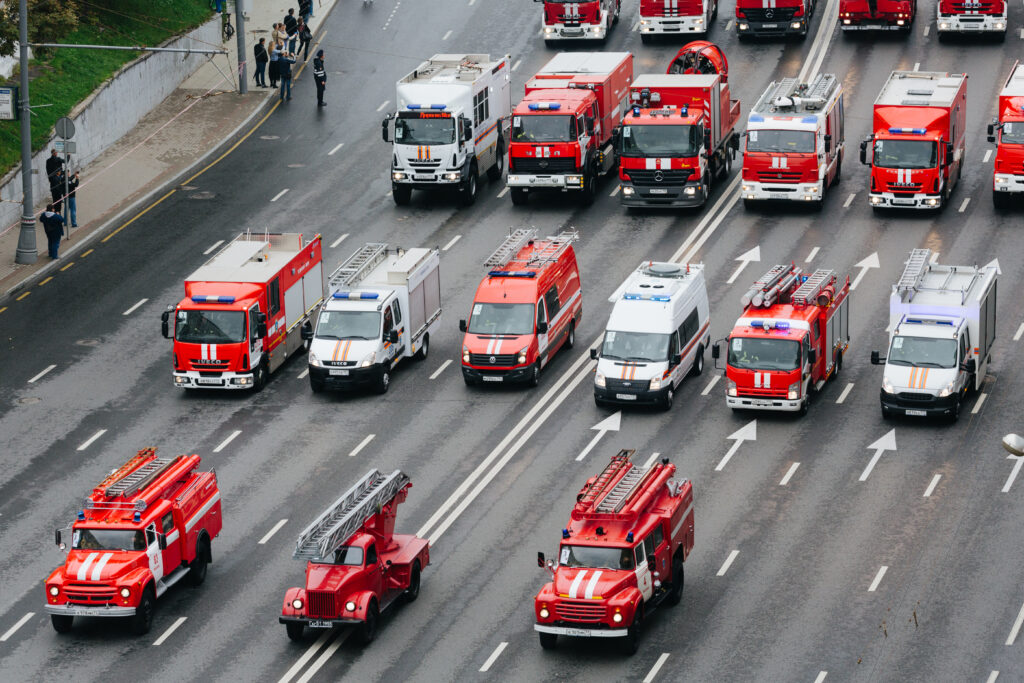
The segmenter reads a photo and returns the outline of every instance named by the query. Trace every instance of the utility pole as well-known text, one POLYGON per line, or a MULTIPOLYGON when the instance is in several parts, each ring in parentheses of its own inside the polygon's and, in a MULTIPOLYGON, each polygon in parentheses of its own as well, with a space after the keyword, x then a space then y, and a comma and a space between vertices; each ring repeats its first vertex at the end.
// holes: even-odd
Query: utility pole
POLYGON ((16 264, 31 264, 36 262, 37 254, 32 179, 32 162, 30 109, 29 104, 28 34, 27 11, 27 0, 19 0, 19 35, 21 118, 21 140, 23 195, 23 212, 16 255, 16 264))
POLYGON ((245 35, 245 21, 242 0, 235 0, 236 29, 236 42, 238 55, 237 55, 239 66, 239 94, 243 95, 248 93, 247 76, 247 67, 246 69, 247 57, 245 35))

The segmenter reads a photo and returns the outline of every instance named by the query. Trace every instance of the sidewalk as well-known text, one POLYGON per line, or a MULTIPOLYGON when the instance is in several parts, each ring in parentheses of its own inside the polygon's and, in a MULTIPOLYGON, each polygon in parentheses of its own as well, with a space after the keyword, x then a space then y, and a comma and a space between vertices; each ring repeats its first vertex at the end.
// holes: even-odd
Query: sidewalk
MULTIPOLYGON (((277 3, 260 0, 254 3, 246 20, 247 72, 249 91, 245 96, 238 94, 236 36, 224 41, 229 56, 217 55, 203 65, 133 129, 88 166, 80 168, 82 183, 76 195, 78 228, 72 228, 60 245, 61 261, 51 261, 47 255, 47 240, 38 219, 36 225, 37 262, 29 265, 14 264, 21 224, 0 236, 0 310, 37 278, 55 274, 67 257, 95 245, 98 239, 121 226, 138 212, 171 189, 167 184, 189 171, 198 172, 213 159, 220 146, 247 127, 276 101, 277 90, 254 87, 253 45, 262 37, 269 38, 273 23, 281 21, 290 6, 298 9, 298 0, 277 3)), ((310 24, 316 44, 319 30, 337 0, 316 0, 310 24)), ((35 212, 36 218, 44 210, 49 196, 39 197, 35 212)), ((302 64, 301 57, 295 67, 297 75, 302 64)))

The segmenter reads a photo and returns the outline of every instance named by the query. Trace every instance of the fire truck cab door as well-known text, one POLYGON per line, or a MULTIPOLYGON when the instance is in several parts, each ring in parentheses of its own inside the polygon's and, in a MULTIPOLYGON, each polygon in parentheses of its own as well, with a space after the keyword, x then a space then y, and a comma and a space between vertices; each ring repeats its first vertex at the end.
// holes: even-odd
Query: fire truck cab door
POLYGON ((548 346, 548 332, 541 333, 539 329, 540 324, 547 322, 546 310, 543 296, 537 300, 537 315, 536 320, 538 327, 536 335, 537 339, 538 358, 543 366, 546 362, 545 353, 548 346))
POLYGON ((651 572, 643 543, 642 542, 636 546, 635 551, 636 566, 635 573, 637 581, 637 586, 642 595, 645 602, 651 599, 653 592, 653 581, 651 572))
POLYGON ((257 314, 259 311, 259 305, 255 304, 248 310, 249 342, 249 367, 254 368, 259 365, 262 355, 262 341, 257 334, 257 314))
POLYGON ((159 537, 157 532, 155 522, 146 527, 145 534, 147 547, 146 552, 149 562, 149 567, 155 581, 160 581, 164 575, 164 566, 162 552, 159 546, 159 537))
POLYGON ((375 542, 371 542, 366 550, 365 574, 366 582, 366 588, 378 596, 383 596, 383 591, 386 567, 380 561, 375 542))
POLYGON ((805 333, 801 346, 802 375, 802 379, 807 383, 802 393, 806 393, 810 388, 810 384, 813 380, 814 372, 814 367, 809 361, 809 350, 813 348, 809 335, 805 333))

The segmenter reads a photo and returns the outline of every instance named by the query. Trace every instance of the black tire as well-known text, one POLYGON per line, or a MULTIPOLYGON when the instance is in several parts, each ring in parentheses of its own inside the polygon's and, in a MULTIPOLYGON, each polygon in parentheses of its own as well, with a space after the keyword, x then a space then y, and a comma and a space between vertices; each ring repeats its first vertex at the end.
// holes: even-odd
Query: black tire
POLYGON ((382 368, 375 387, 377 394, 386 394, 389 388, 390 382, 390 371, 386 366, 382 368))
POLYGON ((959 395, 956 400, 948 417, 950 423, 955 423, 959 420, 962 399, 959 395))
POLYGON ((669 386, 666 392, 664 397, 661 402, 660 406, 663 411, 670 411, 673 405, 674 399, 674 389, 671 384, 671 380, 669 380, 669 386))
POLYGON ((595 395, 595 399, 594 397, 596 407, 601 408, 605 408, 609 404, 603 400, 595 395))
POLYGON ((684 588, 684 566, 682 560, 678 559, 673 561, 672 571, 673 577, 672 585, 667 600, 668 606, 677 606, 681 601, 684 588))
POLYGON ((534 388, 539 385, 540 375, 540 360, 538 359, 531 367, 531 372, 526 381, 527 386, 534 388))
POLYGON ((695 358, 689 374, 694 377, 698 376, 702 373, 704 365, 704 348, 702 344, 697 347, 696 357, 695 358))
MULTIPOLYGON (((712 15, 712 21, 716 20, 718 16, 718 0, 714 0, 712 15)), ((710 29, 710 27, 708 27, 708 32, 710 29)))
POLYGON ((257 393, 261 392, 267 383, 269 374, 266 364, 261 361, 256 370, 253 385, 253 391, 257 393))
POLYGON ((1011 207, 1011 199, 1010 194, 993 191, 992 196, 993 204, 994 208, 1003 210, 1011 207))
POLYGON ((498 182, 502 178, 504 167, 504 148, 502 140, 499 138, 497 144, 495 164, 489 168, 487 172, 489 180, 492 182, 498 182))
POLYGON ((527 204, 529 194, 527 188, 511 188, 510 194, 513 205, 519 206, 527 204))
POLYGON ((569 324, 569 328, 566 339, 564 345, 564 349, 573 349, 575 342, 575 322, 569 324))
POLYGON ((756 206, 755 200, 743 198, 744 209, 748 211, 755 210, 756 206))
POLYGON ((286 625, 286 632, 289 639, 295 642, 300 642, 303 638, 305 626, 302 622, 288 622, 286 625))
POLYGON ((950 36, 948 32, 938 32, 938 41, 941 43, 946 43, 950 41, 950 36))
POLYGON ((478 383, 475 380, 465 375, 463 375, 464 382, 466 386, 474 386, 478 383))
POLYGON ((421 573, 420 563, 418 559, 414 563, 410 573, 410 578, 409 585, 403 593, 403 600, 406 604, 414 602, 418 597, 420 591, 421 573))
POLYGON ((882 405, 881 410, 882 419, 887 422, 893 418, 893 414, 890 410, 883 406, 882 405))
POLYGON ((841 181, 842 177, 842 158, 841 156, 837 162, 836 172, 832 182, 832 186, 838 185, 841 181))
POLYGON ((475 203, 478 186, 478 175, 476 163, 472 162, 467 178, 460 189, 460 194, 459 198, 461 206, 470 206, 475 203))
POLYGON ((394 202, 398 206, 406 206, 411 202, 412 188, 409 186, 392 184, 392 194, 394 202))
POLYGON ((144 591, 136 608, 136 613, 131 618, 131 629, 132 633, 139 636, 147 634, 151 629, 153 617, 155 610, 155 599, 152 586, 148 586, 144 591))
POLYGON ((643 614, 642 606, 636 613, 632 624, 628 628, 626 637, 620 639, 622 644, 623 653, 629 656, 635 655, 639 648, 639 641, 640 629, 642 624, 643 614))
POLYGON ((202 536, 197 542, 196 557, 189 568, 189 578, 192 586, 195 587, 201 586, 205 580, 209 563, 211 559, 210 542, 206 536, 202 536))
POLYGON ((323 392, 324 388, 324 382, 314 378, 310 374, 310 386, 313 393, 315 394, 323 392))
POLYGON ((581 202, 584 206, 588 206, 592 205, 596 197, 596 174, 588 171, 584 177, 583 186, 581 193, 581 202))
POLYGON ((843 359, 843 355, 841 352, 837 352, 835 359, 835 365, 834 370, 832 374, 829 379, 834 381, 838 376, 842 368, 843 359))
POLYGON ((801 417, 808 415, 809 409, 810 398, 809 393, 804 397, 798 412, 801 417))
MULTIPOLYGON (((642 44, 647 45, 651 44, 653 41, 653 35, 646 33, 641 33, 640 35, 642 44)), ((541 635, 542 641, 545 634, 542 633, 541 635)), ((549 635, 554 635, 553 633, 549 635)))
POLYGON ((620 18, 621 6, 621 0, 616 3, 615 11, 613 17, 613 24, 617 24, 620 18))
POLYGON ((422 341, 420 347, 414 355, 414 359, 418 361, 423 361, 428 357, 429 349, 429 334, 425 333, 422 341))
POLYGON ((74 617, 70 615, 65 615, 51 614, 51 622, 52 626, 56 632, 62 634, 70 632, 72 629, 74 617))
POLYGON ((552 633, 538 632, 541 649, 550 650, 556 649, 557 645, 557 634, 552 633))
POLYGON ((719 171, 718 176, 721 181, 727 179, 731 172, 732 164, 732 156, 726 148, 723 152, 724 160, 719 166, 719 171))
POLYGON ((379 611, 377 603, 375 599, 371 599, 367 609, 366 617, 364 621, 357 629, 357 638, 362 645, 369 645, 376 638, 379 616, 379 611))

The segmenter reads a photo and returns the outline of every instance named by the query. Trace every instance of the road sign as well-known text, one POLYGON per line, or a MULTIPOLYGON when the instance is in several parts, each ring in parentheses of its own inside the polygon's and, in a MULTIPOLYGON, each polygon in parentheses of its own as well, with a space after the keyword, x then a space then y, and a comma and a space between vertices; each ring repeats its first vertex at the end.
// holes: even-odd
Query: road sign
POLYGON ((0 87, 0 120, 15 120, 19 118, 17 105, 18 95, 18 87, 0 87))
POLYGON ((75 126, 73 121, 67 117, 62 117, 55 122, 55 132, 57 136, 65 140, 73 138, 75 133, 75 126))
POLYGON ((76 142, 69 140, 56 140, 54 143, 54 147, 59 154, 65 154, 72 155, 76 154, 76 142))

